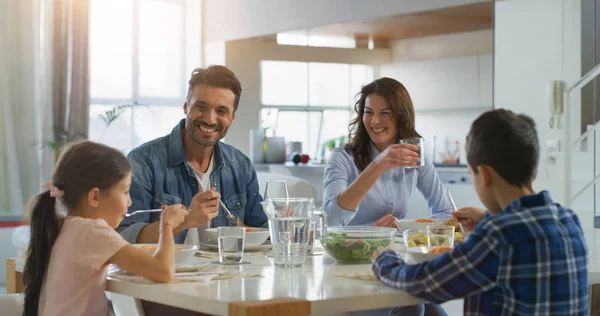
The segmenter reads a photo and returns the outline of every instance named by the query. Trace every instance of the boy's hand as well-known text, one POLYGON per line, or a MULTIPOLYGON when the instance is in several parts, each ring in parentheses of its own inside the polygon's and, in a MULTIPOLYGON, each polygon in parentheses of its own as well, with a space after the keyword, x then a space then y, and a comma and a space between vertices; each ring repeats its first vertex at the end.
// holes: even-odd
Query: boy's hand
POLYGON ((385 248, 381 246, 379 246, 377 250, 373 252, 372 257, 372 263, 374 263, 377 257, 383 252, 389 250, 393 250, 389 248, 385 248))
POLYGON ((485 215, 486 210, 478 208, 472 207, 466 207, 455 211, 451 211, 454 218, 462 223, 465 230, 469 232, 473 230, 475 226, 485 215))
POLYGON ((185 219, 188 213, 187 209, 183 205, 179 204, 174 204, 176 205, 164 206, 162 207, 164 210, 161 215, 161 226, 168 225, 172 228, 178 227, 185 219))

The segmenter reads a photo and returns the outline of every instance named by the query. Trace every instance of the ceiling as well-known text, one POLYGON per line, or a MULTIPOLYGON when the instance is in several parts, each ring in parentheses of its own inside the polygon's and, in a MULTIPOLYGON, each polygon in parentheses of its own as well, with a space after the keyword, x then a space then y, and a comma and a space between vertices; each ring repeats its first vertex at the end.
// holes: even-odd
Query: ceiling
POLYGON ((381 42, 454 33, 473 31, 489 29, 493 28, 493 13, 494 1, 486 2, 440 9, 409 14, 377 18, 378 19, 356 21, 313 28, 309 30, 311 34, 329 34, 353 36, 357 40, 366 40, 370 38, 377 42, 381 42))

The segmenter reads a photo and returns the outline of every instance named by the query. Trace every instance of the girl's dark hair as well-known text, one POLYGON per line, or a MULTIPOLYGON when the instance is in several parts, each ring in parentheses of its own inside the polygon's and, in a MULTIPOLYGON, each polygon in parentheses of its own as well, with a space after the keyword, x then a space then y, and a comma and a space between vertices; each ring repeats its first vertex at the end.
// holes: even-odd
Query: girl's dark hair
POLYGON ((361 91, 356 95, 360 97, 355 106, 356 117, 349 123, 349 137, 352 141, 346 145, 346 149, 354 158, 354 162, 361 173, 371 162, 369 150, 371 140, 365 127, 363 121, 366 99, 370 94, 376 94, 386 99, 391 108, 396 121, 397 131, 398 129, 397 140, 404 138, 420 137, 415 128, 415 116, 413 104, 409 94, 405 87, 395 79, 384 77, 372 82, 362 87, 361 91))
MULTIPOLYGON (((60 157, 55 167, 51 183, 60 190, 65 191, 61 201, 67 209, 72 209, 80 205, 90 190, 98 187, 103 193, 108 192, 130 172, 132 168, 127 159, 122 153, 110 147, 96 143, 87 141, 71 145, 66 149, 60 157)), ((51 196, 49 191, 45 191, 34 198, 30 216, 31 234, 25 266, 23 271, 24 291, 24 316, 38 316, 38 309, 42 286, 48 268, 53 245, 59 235, 62 219, 57 213, 55 207, 56 198, 51 196)))

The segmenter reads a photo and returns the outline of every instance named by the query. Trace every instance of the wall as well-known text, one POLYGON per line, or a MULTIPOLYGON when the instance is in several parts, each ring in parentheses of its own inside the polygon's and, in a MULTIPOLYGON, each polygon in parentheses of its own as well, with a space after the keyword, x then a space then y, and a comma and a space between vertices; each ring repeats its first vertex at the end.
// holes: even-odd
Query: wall
POLYGON ((493 53, 493 30, 483 30, 481 31, 467 32, 436 36, 402 40, 392 42, 393 63, 412 60, 427 59, 437 59, 489 54, 493 53))
POLYGON ((278 32, 302 29, 344 22, 411 13, 461 5, 485 2, 490 0, 429 0, 425 1, 405 0, 325 0, 226 0, 204 0, 206 42, 219 41, 227 41, 274 34, 278 32))
MULTIPOLYGON (((494 30, 477 31, 402 40, 391 42, 393 63, 415 60, 458 58, 468 56, 490 54, 494 53, 494 30)), ((467 109, 431 111, 416 111, 416 124, 417 130, 426 140, 426 150, 429 157, 433 155, 433 136, 436 135, 436 157, 434 161, 440 161, 439 152, 446 151, 446 141, 450 142, 450 150, 454 149, 454 141, 458 140, 461 153, 460 162, 466 164, 466 158, 464 150, 464 142, 472 121, 487 109, 467 109)))
MULTIPOLYGON (((581 76, 580 9, 580 0, 523 0, 495 2, 495 46, 494 103, 497 108, 505 108, 531 116, 536 122, 542 150, 538 175, 534 185, 537 190, 547 189, 551 192, 555 200, 560 203, 564 202, 563 166, 561 156, 555 164, 548 163, 548 154, 544 147, 548 139, 558 139, 564 142, 562 129, 551 129, 548 123, 551 115, 548 110, 548 87, 551 80, 564 80, 568 86, 574 83, 581 76)), ((590 194, 573 207, 583 219, 589 217, 590 194)), ((576 98, 572 109, 574 126, 578 126, 580 104, 576 98)), ((589 168, 589 163, 587 166, 579 164, 576 168, 589 168)), ((581 220, 586 225, 591 221, 581 220)))
POLYGON ((243 90, 235 121, 228 133, 226 141, 246 154, 249 154, 249 130, 259 128, 260 90, 260 60, 268 60, 306 61, 317 62, 348 63, 377 65, 391 62, 391 49, 377 49, 373 50, 363 49, 352 49, 309 47, 278 45, 274 42, 251 39, 247 40, 231 41, 226 43, 226 64, 236 75, 242 84, 243 90))

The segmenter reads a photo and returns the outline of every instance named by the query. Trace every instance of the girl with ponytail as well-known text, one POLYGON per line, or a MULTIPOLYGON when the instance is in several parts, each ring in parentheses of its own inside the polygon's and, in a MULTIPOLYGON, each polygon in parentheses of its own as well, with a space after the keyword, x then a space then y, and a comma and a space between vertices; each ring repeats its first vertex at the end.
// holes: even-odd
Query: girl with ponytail
POLYGON ((129 187, 131 182, 132 168, 125 156, 115 149, 92 142, 82 142, 67 148, 58 160, 51 181, 43 185, 47 190, 35 197, 31 211, 31 238, 23 274, 24 288, 24 316, 49 315, 108 315, 107 303, 104 294, 108 264, 114 263, 126 270, 156 282, 170 282, 175 271, 174 246, 172 228, 178 226, 188 213, 182 205, 167 206, 161 216, 161 232, 158 249, 153 256, 129 244, 114 230, 124 217, 130 204, 129 187), (66 214, 59 214, 56 208, 57 201, 66 209, 66 214))

